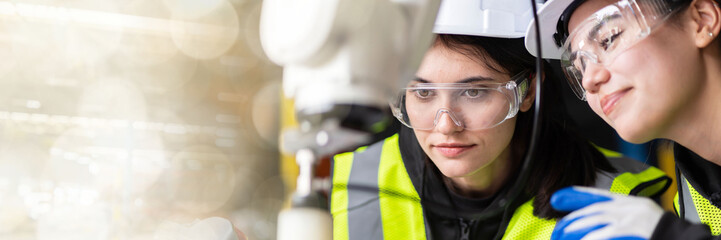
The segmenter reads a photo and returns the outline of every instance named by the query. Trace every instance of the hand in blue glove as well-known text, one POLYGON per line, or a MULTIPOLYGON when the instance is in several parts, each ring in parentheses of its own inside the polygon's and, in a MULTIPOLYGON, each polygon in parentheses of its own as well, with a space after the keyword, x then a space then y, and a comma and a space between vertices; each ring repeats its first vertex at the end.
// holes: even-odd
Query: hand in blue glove
POLYGON ((574 211, 556 223, 551 240, 592 239, 649 239, 664 212, 656 203, 647 198, 614 194, 610 192, 592 188, 582 187, 568 187, 555 192, 551 199, 551 206, 560 211, 574 211))

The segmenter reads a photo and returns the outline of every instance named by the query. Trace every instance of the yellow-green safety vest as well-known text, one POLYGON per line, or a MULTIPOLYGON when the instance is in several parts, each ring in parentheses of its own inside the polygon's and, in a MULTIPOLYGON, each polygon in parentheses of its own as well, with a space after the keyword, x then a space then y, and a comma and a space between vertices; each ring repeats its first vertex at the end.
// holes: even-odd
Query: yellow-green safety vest
MULTIPOLYGON (((353 152, 338 154, 334 158, 330 209, 333 217, 334 240, 374 239, 428 239, 430 232, 424 217, 420 197, 415 189, 407 172, 400 153, 398 138, 397 134, 370 146, 360 148, 353 152)), ((618 158, 608 158, 612 165, 617 169, 619 173, 599 172, 595 187, 622 194, 633 194, 643 196, 653 196, 666 189, 669 180, 662 171, 633 160, 618 158)), ((556 221, 539 218, 533 215, 532 199, 516 209, 502 239, 550 239, 556 221)))
POLYGON ((679 192, 682 192, 684 206, 682 218, 695 223, 702 223, 709 226, 713 235, 721 235, 721 209, 710 203, 710 201, 697 192, 684 176, 683 174, 680 174, 679 179, 681 189, 678 189, 674 199, 674 206, 678 214, 681 214, 679 202, 679 192))

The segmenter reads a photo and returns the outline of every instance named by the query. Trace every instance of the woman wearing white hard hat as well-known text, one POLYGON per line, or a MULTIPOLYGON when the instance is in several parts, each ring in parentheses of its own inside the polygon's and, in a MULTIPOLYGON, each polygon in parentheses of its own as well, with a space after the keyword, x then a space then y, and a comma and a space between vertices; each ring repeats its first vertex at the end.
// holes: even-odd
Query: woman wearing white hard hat
MULTIPOLYGON (((674 150, 678 181, 675 208, 680 218, 669 212, 665 213, 653 203, 644 199, 615 195, 583 188, 565 189, 554 195, 552 203, 558 210, 575 211, 560 222, 553 234, 557 239, 605 239, 627 237, 642 239, 707 239, 721 234, 721 132, 721 109, 718 104, 721 100, 721 46, 717 38, 721 25, 721 9, 716 0, 554 0, 546 3, 538 13, 542 28, 540 37, 551 57, 560 59, 570 85, 579 98, 588 102, 592 109, 615 129, 623 139, 637 144, 658 138, 671 139, 677 143, 674 150)), ((539 37, 529 30, 526 46, 533 52, 533 41, 539 37)))
POLYGON ((669 180, 660 170, 619 158, 607 158, 589 143, 562 126, 564 119, 561 100, 554 82, 547 79, 543 85, 543 114, 537 153, 526 159, 531 138, 535 91, 535 59, 523 47, 523 36, 532 12, 529 1, 456 1, 442 1, 434 32, 439 35, 426 54, 416 76, 391 104, 395 116, 403 125, 398 134, 353 152, 336 155, 333 162, 331 202, 335 239, 549 239, 556 220, 563 215, 549 206, 550 193, 570 185, 592 186, 625 194, 655 195, 666 189, 669 180))

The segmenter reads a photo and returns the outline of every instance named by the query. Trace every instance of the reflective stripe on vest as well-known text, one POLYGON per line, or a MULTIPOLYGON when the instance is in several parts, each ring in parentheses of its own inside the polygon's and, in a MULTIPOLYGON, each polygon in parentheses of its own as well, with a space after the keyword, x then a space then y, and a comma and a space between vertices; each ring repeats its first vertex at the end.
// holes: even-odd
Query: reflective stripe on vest
POLYGON ((394 135, 361 151, 336 155, 334 159, 333 187, 331 197, 331 211, 334 221, 334 239, 426 239, 425 224, 419 196, 412 184, 401 158, 398 142, 398 136, 394 135))
MULTIPOLYGON (((683 214, 682 218, 695 223, 703 223, 709 226, 713 235, 721 235, 721 209, 711 204, 709 200, 705 198, 693 188, 693 187, 681 173, 679 179, 681 188, 683 205, 684 205, 683 214)), ((680 201, 678 191, 674 199, 674 206, 678 214, 681 214, 680 207, 678 201, 680 201)))
MULTIPOLYGON (((356 239, 426 239, 428 234, 419 196, 412 183, 401 158, 397 134, 380 142, 354 152, 339 154, 334 157, 331 199, 331 211, 333 218, 335 240, 356 239)), ((637 161, 621 158, 609 158, 610 163, 621 173, 612 173, 604 172, 598 173, 596 187, 624 194, 634 193, 644 196, 654 195, 666 187, 668 179, 662 171, 645 165, 637 161)), ((519 207, 515 212, 504 235, 504 239, 549 239, 556 221, 541 219, 533 215, 532 199, 519 207)))

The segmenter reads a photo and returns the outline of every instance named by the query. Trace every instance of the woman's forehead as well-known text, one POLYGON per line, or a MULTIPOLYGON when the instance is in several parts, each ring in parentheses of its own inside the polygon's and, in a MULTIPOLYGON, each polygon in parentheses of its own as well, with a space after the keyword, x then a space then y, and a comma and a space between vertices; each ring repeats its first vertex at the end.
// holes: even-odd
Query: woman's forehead
POLYGON ((453 82, 468 78, 481 76, 498 81, 507 81, 511 78, 506 74, 500 73, 486 66, 483 61, 489 61, 486 59, 474 59, 477 57, 465 54, 441 45, 433 45, 428 51, 417 73, 417 76, 430 82, 453 82))
POLYGON ((569 32, 573 32, 578 26, 581 23, 588 18, 597 11, 605 7, 619 1, 615 0, 589 0, 580 5, 572 14, 568 26, 569 32))

